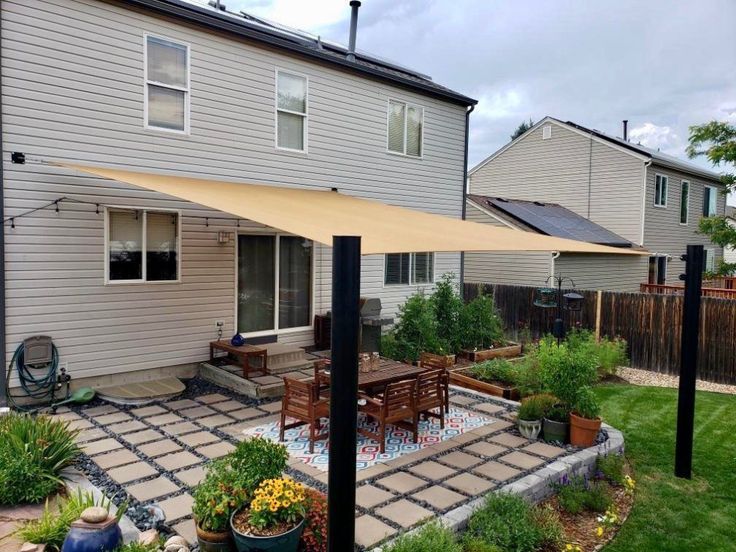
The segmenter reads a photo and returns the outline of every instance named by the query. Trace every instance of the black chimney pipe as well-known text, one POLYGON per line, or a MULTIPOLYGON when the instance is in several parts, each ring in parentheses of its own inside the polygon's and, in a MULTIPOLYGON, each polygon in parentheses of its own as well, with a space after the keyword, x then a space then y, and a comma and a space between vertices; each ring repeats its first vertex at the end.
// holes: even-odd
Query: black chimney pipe
POLYGON ((628 120, 623 120, 623 140, 628 142, 628 120))
POLYGON ((351 15, 349 41, 349 51, 346 59, 350 61, 355 61, 356 36, 357 32, 358 10, 361 5, 360 0, 351 0, 349 4, 352 10, 351 15))

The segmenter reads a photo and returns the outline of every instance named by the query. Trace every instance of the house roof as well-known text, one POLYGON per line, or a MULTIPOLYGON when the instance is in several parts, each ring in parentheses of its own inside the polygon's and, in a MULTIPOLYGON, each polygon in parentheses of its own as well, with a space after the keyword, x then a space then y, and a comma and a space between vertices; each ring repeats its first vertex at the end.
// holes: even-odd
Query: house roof
POLYGON ((501 214, 540 234, 613 247, 629 248, 634 245, 628 240, 558 204, 545 202, 519 200, 497 197, 469 194, 468 198, 473 202, 484 209, 501 214))
POLYGON ((478 104, 476 100, 436 83, 428 76, 386 60, 360 51, 355 51, 355 60, 348 59, 348 48, 339 44, 323 40, 306 32, 301 31, 242 12, 236 13, 206 5, 201 5, 182 0, 121 0, 125 4, 171 16, 224 33, 231 34, 269 46, 339 67, 344 70, 360 74, 458 104, 468 106, 478 104))

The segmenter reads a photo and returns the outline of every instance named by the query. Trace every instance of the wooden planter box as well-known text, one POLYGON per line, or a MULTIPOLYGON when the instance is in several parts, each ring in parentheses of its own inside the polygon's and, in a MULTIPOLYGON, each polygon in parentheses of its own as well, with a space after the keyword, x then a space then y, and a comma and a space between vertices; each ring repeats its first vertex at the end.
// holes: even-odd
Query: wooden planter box
POLYGON ((474 351, 465 350, 461 353, 464 358, 466 358, 472 362, 480 362, 496 358, 508 358, 521 356, 522 348, 521 344, 511 342, 506 346, 474 351))
POLYGON ((469 369, 465 368, 450 372, 450 383, 476 391, 482 392, 489 395, 501 397, 505 399, 517 401, 520 399, 520 393, 518 389, 514 387, 506 387, 482 381, 477 379, 471 375, 469 369))
POLYGON ((427 363, 434 367, 451 368, 455 365, 456 359, 456 355, 443 355, 425 352, 422 352, 420 356, 420 362, 423 364, 427 363))

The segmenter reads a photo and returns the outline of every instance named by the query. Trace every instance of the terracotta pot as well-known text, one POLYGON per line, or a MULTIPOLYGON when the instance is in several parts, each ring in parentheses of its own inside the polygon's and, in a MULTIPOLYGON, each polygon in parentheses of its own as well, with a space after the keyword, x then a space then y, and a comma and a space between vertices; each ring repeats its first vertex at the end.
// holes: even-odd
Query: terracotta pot
POLYGON ((584 448, 590 447, 594 444, 602 423, 600 417, 593 420, 581 417, 573 413, 570 413, 570 441, 573 446, 584 448))
POLYGON ((231 531, 227 530, 223 532, 214 532, 201 529, 199 525, 195 524, 197 539, 200 551, 203 552, 232 552, 234 549, 234 544, 231 531))

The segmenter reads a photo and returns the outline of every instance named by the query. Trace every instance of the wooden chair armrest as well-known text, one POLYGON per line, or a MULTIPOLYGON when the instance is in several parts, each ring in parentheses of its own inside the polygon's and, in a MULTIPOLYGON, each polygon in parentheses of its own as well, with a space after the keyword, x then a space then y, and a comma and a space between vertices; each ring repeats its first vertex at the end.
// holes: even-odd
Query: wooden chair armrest
POLYGON ((370 403, 378 407, 382 407, 383 403, 366 394, 362 393, 358 393, 358 399, 360 400, 364 400, 368 403, 370 403))

